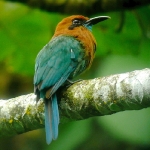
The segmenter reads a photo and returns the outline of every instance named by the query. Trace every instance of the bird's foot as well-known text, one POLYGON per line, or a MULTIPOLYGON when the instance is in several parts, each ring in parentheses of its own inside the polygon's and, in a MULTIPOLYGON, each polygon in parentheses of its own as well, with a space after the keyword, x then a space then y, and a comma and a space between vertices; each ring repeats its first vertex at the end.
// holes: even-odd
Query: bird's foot
POLYGON ((68 79, 65 81, 67 81, 66 86, 67 88, 71 86, 71 85, 76 83, 82 81, 82 79, 79 79, 75 81, 72 81, 68 79))

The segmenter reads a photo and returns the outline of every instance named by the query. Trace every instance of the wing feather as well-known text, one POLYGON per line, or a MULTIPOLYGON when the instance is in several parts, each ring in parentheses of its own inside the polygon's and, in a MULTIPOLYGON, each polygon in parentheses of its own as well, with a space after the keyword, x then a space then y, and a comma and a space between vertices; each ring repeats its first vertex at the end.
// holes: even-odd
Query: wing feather
POLYGON ((76 40, 75 39, 68 36, 61 36, 51 40, 39 53, 36 59, 35 73, 34 78, 34 84, 36 87, 39 83, 40 85, 40 91, 44 89, 54 86, 58 81, 60 84, 57 84, 57 86, 61 86, 61 84, 62 83, 68 78, 72 71, 73 72, 74 71, 78 64, 78 60, 79 52, 75 49, 76 47, 80 48, 80 43, 76 40), (72 57, 72 50, 74 50, 74 56, 72 60, 72 57), (62 77, 63 75, 63 79, 62 77))

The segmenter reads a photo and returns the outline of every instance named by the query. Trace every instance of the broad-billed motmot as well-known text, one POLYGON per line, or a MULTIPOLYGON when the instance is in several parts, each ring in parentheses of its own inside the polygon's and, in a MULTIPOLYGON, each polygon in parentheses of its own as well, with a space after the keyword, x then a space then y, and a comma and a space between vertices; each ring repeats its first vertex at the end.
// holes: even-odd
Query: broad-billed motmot
POLYGON ((74 77, 78 75, 91 66, 94 56, 96 49, 96 41, 92 33, 92 26, 97 23, 105 20, 109 18, 108 16, 101 16, 95 17, 90 19, 81 15, 74 15, 63 19, 57 26, 54 34, 52 38, 47 45, 44 46, 42 50, 38 54, 36 60, 35 68, 34 83, 34 91, 37 96, 38 101, 41 97, 45 103, 45 124, 46 138, 47 144, 51 143, 52 139, 54 140, 57 138, 58 134, 59 115, 56 92, 60 86, 64 84, 67 80, 69 81, 74 77))

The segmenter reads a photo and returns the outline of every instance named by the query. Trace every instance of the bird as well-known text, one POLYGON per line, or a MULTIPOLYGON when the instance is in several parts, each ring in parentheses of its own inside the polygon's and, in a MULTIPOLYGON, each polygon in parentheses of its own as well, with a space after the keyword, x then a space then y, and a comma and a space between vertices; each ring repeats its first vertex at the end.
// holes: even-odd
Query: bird
POLYGON ((57 92, 59 88, 67 82, 72 80, 75 77, 83 72, 90 67, 93 61, 94 56, 96 49, 96 41, 92 33, 92 26, 100 22, 110 18, 109 16, 99 16, 91 18, 86 17, 81 15, 73 15, 63 19, 56 27, 54 34, 51 39, 41 50, 38 54, 35 61, 34 85, 34 92, 37 97, 37 101, 42 98, 45 104, 45 124, 46 140, 47 144, 51 144, 52 140, 56 140, 58 136, 58 126, 60 121, 59 116, 59 112, 57 98, 57 92))

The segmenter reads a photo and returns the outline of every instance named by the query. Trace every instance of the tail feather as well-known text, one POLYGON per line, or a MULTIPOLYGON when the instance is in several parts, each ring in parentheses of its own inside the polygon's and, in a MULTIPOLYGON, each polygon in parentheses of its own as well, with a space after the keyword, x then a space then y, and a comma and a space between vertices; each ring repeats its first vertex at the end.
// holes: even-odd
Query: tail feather
POLYGON ((52 120, 53 118, 52 123, 53 123, 52 126, 52 130, 53 140, 57 139, 58 135, 58 131, 59 117, 58 107, 56 94, 55 93, 52 97, 52 106, 53 110, 52 108, 53 114, 52 120))
POLYGON ((45 126, 46 136, 46 140, 47 144, 50 144, 52 140, 52 122, 51 124, 52 120, 52 114, 51 101, 46 99, 45 100, 45 126))
POLYGON ((58 135, 58 131, 59 117, 58 107, 56 94, 53 94, 51 98, 51 100, 45 99, 45 126, 46 136, 46 140, 47 144, 50 144, 52 140, 53 138, 53 140, 57 139, 58 135))

